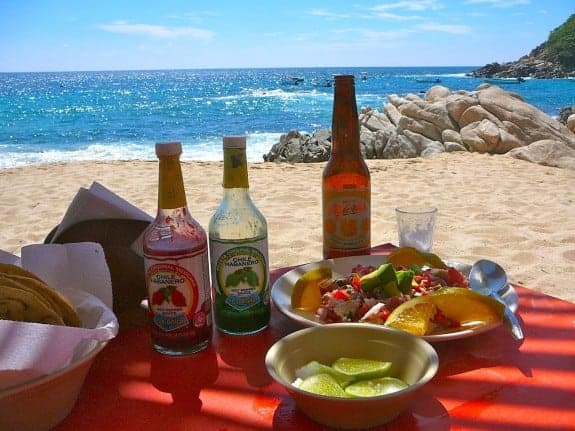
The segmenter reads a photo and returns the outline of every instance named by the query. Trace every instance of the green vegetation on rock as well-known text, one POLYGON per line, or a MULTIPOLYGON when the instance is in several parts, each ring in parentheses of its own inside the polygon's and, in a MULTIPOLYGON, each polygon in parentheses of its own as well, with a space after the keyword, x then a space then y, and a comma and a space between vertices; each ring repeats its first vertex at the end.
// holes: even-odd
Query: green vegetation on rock
POLYGON ((546 43, 544 50, 544 55, 549 61, 553 61, 559 63, 564 68, 568 70, 575 70, 575 13, 569 17, 567 21, 552 31, 546 43))

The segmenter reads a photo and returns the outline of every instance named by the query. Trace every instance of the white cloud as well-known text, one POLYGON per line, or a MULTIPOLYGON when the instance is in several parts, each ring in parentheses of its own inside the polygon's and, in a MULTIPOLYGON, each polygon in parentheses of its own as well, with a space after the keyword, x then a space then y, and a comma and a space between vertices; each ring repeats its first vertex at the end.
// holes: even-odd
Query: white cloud
POLYGON ((397 41, 403 39, 407 36, 413 33, 413 31, 409 29, 400 29, 402 30, 390 31, 381 31, 365 30, 361 30, 360 33, 362 37, 371 41, 376 41, 380 42, 389 41, 397 41))
POLYGON ((376 12, 386 12, 390 10, 404 10, 420 12, 420 11, 433 10, 437 10, 443 7, 438 1, 434 0, 412 0, 410 1, 399 1, 392 3, 388 3, 375 6, 370 9, 376 12))
POLYGON ((466 0, 464 4, 483 4, 498 8, 508 8, 521 5, 527 5, 532 2, 529 0, 466 0))
POLYGON ((427 31, 432 31, 448 33, 453 34, 463 34, 471 32, 471 27, 463 25, 455 25, 432 23, 425 23, 427 24, 422 24, 418 26, 418 30, 419 29, 427 31))
POLYGON ((329 10, 316 8, 315 9, 311 9, 307 11, 308 14, 312 16, 321 17, 335 20, 342 19, 346 19, 350 17, 350 15, 346 14, 341 14, 333 12, 327 11, 329 10))
POLYGON ((204 29, 189 27, 167 27, 159 25, 145 24, 133 24, 122 21, 118 21, 111 23, 98 25, 98 28, 108 32, 114 33, 136 35, 143 35, 155 38, 173 39, 183 37, 190 37, 195 39, 210 40, 213 36, 213 32, 204 29))

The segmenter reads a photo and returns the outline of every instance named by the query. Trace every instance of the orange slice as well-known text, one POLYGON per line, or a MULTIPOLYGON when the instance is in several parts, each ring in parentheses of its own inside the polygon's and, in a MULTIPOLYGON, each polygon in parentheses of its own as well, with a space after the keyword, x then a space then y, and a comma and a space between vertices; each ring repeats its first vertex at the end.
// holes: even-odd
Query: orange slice
POLYGON ((398 306, 390 315, 384 324, 419 336, 428 335, 432 329, 431 319, 439 309, 447 318, 459 322, 462 326, 478 325, 487 325, 501 320, 504 312, 504 305, 492 298, 466 288, 456 287, 447 287, 439 290, 430 295, 414 298, 398 306))
POLYGON ((292 291, 291 298, 291 307, 294 309, 306 311, 315 311, 321 303, 320 283, 332 278, 332 272, 331 268, 321 267, 306 272, 297 280, 292 291))
POLYGON ((440 309, 445 316, 452 320, 459 322, 463 325, 475 323, 488 324, 496 322, 501 320, 504 313, 504 305, 493 298, 466 288, 456 287, 446 287, 437 291, 428 298, 440 309))
POLYGON ((429 296, 423 296, 406 301, 393 310, 386 321, 384 325, 403 330, 417 336, 427 335, 431 325, 430 320, 436 311, 436 306, 429 300, 429 296))
POLYGON ((409 268, 413 265, 421 266, 428 265, 429 267, 436 268, 446 269, 447 265, 435 254, 431 253, 422 252, 412 247, 401 247, 396 249, 388 255, 388 262, 392 263, 396 267, 400 266, 409 268))

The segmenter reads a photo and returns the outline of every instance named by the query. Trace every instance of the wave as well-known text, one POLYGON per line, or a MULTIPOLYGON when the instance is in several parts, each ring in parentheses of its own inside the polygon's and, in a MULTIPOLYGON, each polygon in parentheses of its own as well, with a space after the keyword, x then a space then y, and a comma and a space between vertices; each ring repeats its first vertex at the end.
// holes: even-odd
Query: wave
MULTIPOLYGON (((132 142, 117 142, 91 144, 82 148, 70 150, 53 148, 40 151, 33 147, 21 148, 17 151, 3 150, 0 160, 0 169, 12 168, 29 165, 86 161, 148 160, 157 160, 153 142, 136 143, 132 142)), ((199 139, 193 142, 182 142, 183 149, 181 161, 222 161, 221 136, 215 136, 199 139)), ((246 134, 247 146, 246 154, 248 162, 263 162, 263 157, 280 138, 281 133, 254 132, 246 134)), ((15 146, 2 145, 6 150, 15 146)))

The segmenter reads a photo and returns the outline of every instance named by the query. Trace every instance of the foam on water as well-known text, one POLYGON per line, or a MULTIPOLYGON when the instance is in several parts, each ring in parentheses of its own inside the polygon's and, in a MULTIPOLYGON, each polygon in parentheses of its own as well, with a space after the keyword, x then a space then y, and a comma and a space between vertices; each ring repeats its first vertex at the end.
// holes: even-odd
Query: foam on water
MULTIPOLYGON (((29 165, 65 162, 86 161, 135 160, 156 160, 155 149, 155 142, 144 143, 125 142, 101 144, 91 144, 79 149, 66 150, 50 149, 39 151, 10 151, 5 144, 0 146, 0 169, 11 168, 29 165)), ((183 149, 181 161, 219 161, 223 160, 222 149, 222 137, 214 137, 194 142, 182 142, 183 149)), ((279 141, 281 133, 253 133, 246 136, 246 153, 248 162, 263 162, 263 155, 269 151, 273 144, 279 141)))

